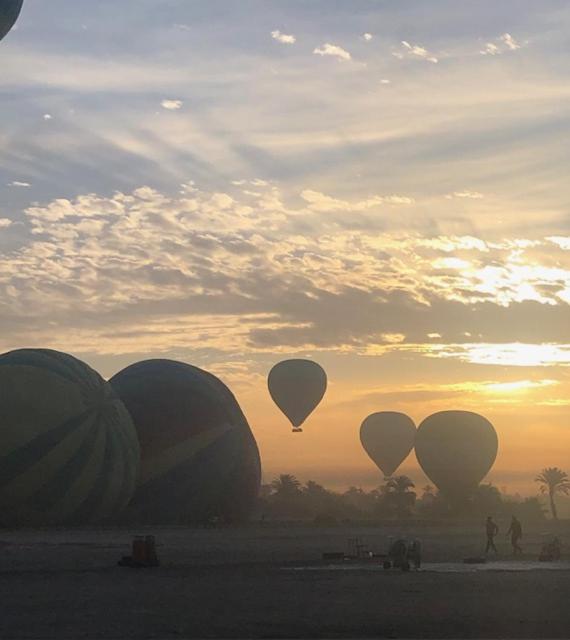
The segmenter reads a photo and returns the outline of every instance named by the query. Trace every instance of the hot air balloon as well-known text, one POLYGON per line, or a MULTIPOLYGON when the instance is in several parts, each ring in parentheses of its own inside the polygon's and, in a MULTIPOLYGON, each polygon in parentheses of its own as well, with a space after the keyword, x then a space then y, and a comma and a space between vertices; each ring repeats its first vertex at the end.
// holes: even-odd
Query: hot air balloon
POLYGON ((276 404, 292 423, 294 432, 303 431, 300 427, 321 401, 326 391, 327 385, 327 376, 322 367, 313 361, 302 359, 291 359, 279 363, 273 367, 268 376, 268 386, 270 394, 276 404))
POLYGON ((475 413, 464 411, 442 411, 434 414, 425 419, 418 428, 415 445, 417 459, 425 473, 444 495, 451 499, 462 500, 469 496, 493 466, 498 450, 498 437, 492 424, 485 418, 475 413))
POLYGON ((0 41, 4 38, 13 27, 20 13, 23 4, 23 0, 0 0, 0 41))
POLYGON ((112 520, 119 516, 133 495, 139 468, 139 443, 131 417, 109 384, 86 364, 69 355, 46 349, 22 349, 0 355, 0 524, 14 526, 35 526, 91 523, 112 520))
POLYGON ((226 385, 212 374, 182 362, 158 359, 134 363, 111 378, 110 383, 130 412, 139 437, 141 449, 141 468, 137 490, 129 508, 129 519, 152 523, 203 524, 216 517, 228 523, 242 522, 250 516, 260 488, 261 466, 258 448, 250 427, 236 399, 226 385))
POLYGON ((416 433, 416 428, 414 422, 404 414, 396 412, 378 412, 367 417, 361 425, 360 434, 361 443, 369 456, 384 474, 387 478, 392 476, 397 469, 413 449, 416 433))

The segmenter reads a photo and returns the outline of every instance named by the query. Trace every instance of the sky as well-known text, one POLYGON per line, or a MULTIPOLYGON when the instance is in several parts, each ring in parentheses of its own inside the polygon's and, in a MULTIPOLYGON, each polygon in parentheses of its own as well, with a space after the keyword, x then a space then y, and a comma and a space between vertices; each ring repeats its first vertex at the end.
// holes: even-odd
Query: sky
MULTIPOLYGON (((282 472, 335 487, 376 487, 383 478, 361 448, 358 435, 361 421, 374 411, 403 411, 418 424, 435 410, 460 409, 480 412, 496 426, 501 446, 490 480, 514 493, 536 494, 535 475, 545 466, 568 468, 570 445, 570 200, 568 138, 570 126, 570 7, 566 1, 491 0, 146 0, 26 0, 17 27, 0 44, 0 350, 43 346, 71 352, 109 377, 131 362, 156 357, 182 360, 211 371, 229 385, 245 411, 260 446, 266 482, 282 472), (295 435, 268 395, 265 378, 273 363, 289 357, 312 357, 328 371, 328 393, 302 433, 295 435)), ((412 455, 400 468, 422 486, 427 482, 412 455)))

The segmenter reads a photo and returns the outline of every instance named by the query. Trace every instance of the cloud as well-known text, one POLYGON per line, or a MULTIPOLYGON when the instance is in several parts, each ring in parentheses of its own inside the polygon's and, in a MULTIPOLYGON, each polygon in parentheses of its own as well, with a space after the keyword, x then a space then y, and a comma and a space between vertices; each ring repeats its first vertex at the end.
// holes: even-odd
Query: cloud
POLYGON ((363 200, 355 202, 346 201, 332 197, 317 191, 307 189, 302 191, 300 195, 308 204, 310 209, 316 211, 351 211, 356 212, 370 210, 385 204, 396 205, 410 205, 414 203, 414 199, 407 196, 397 195, 393 195, 385 196, 375 195, 363 200))
POLYGON ((322 56, 330 56, 335 57, 339 60, 344 61, 350 61, 352 58, 351 54, 340 46, 328 43, 326 43, 320 47, 315 48, 313 53, 322 56))
POLYGON ((373 35, 370 33, 364 33, 362 37, 365 41, 369 42, 373 39, 373 35))
POLYGON ((12 225, 14 223, 10 220, 5 218, 0 218, 0 229, 4 228, 4 229, 12 225))
POLYGON ((170 349, 200 348, 221 353, 323 350, 368 355, 412 354, 443 360, 492 364, 492 345, 506 344, 500 363, 566 364, 567 325, 570 321, 570 256, 552 240, 515 238, 489 240, 474 236, 433 235, 402 229, 402 215, 393 215, 393 205, 422 212, 424 204, 406 196, 375 195, 352 201, 309 188, 288 197, 278 186, 258 178, 208 191, 189 181, 174 196, 148 186, 107 196, 87 194, 27 208, 24 240, 17 248, 0 249, 0 341, 5 348, 27 341, 32 334, 36 341, 99 353, 160 353, 170 349), (520 353, 507 346, 513 344, 546 344, 520 353))
POLYGON ((454 192, 445 196, 446 199, 466 199, 479 200, 485 197, 482 193, 474 191, 465 190, 463 191, 454 192))
POLYGON ((283 44, 287 44, 290 45, 295 44, 296 40, 295 36, 291 34, 285 34, 278 30, 271 31, 272 38, 283 44))
POLYGON ((21 181, 13 181, 8 184, 8 186, 12 187, 23 188, 30 188, 31 184, 27 182, 21 181))
POLYGON ((161 105, 164 109, 173 111, 178 110, 180 110, 183 106, 183 101, 181 100, 166 99, 162 100, 161 105))
POLYGON ((560 237, 562 236, 551 236, 546 239, 555 244, 564 250, 570 251, 570 236, 560 237))
POLYGON ((439 59, 432 54, 425 48, 421 46, 412 44, 407 41, 401 41, 402 51, 392 53, 394 56, 400 59, 406 57, 422 59, 432 63, 438 63, 439 59))
POLYGON ((512 52, 520 49, 522 45, 511 35, 509 33, 505 33, 492 42, 487 42, 484 47, 480 52, 483 55, 489 55, 494 56, 503 54, 507 52, 512 52))
MULTIPOLYGON (((432 350, 432 357, 439 357, 457 359, 471 363, 500 366, 531 367, 542 367, 555 365, 570 366, 570 345, 562 344, 502 343, 504 344, 478 344, 448 345, 437 347, 432 350)), ((544 381, 540 386, 551 386, 553 381, 544 381)), ((495 386, 491 391, 502 391, 509 390, 495 386)))

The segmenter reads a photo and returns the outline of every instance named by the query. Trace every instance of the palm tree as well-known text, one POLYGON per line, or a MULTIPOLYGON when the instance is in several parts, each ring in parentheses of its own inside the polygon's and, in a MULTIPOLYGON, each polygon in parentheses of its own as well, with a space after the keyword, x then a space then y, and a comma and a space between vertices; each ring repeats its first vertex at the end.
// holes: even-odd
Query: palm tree
POLYGON ((290 497, 299 495, 301 488, 301 483, 295 476, 288 474, 282 474, 270 484, 275 495, 290 497))
POLYGON ((534 480, 541 485, 540 489, 542 494, 548 494, 550 502, 550 507, 553 519, 557 520, 558 516, 554 498, 557 493, 562 493, 566 495, 570 492, 570 480, 567 473, 556 467, 544 468, 539 475, 534 480))
POLYGON ((304 510, 304 498, 299 480, 292 475, 288 474, 282 474, 270 484, 274 492, 270 499, 271 508, 275 516, 288 518, 295 517, 300 517, 304 510))
POLYGON ((393 505, 399 517, 404 517, 410 514, 411 509, 415 503, 416 497, 415 492, 411 491, 415 486, 412 480, 405 475, 401 475, 390 478, 386 483, 382 489, 384 494, 384 499, 387 503, 393 505))
POLYGON ((413 481, 409 477, 404 475, 399 475, 401 476, 396 476, 389 479, 386 484, 386 488, 389 492, 393 492, 399 494, 404 494, 409 492, 409 490, 415 488, 413 481))

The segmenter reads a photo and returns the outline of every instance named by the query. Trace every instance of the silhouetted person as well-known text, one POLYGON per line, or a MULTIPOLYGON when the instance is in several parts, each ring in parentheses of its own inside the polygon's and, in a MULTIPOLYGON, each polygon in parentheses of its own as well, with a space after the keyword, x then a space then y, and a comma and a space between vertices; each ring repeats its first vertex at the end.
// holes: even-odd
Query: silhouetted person
POLYGON ((511 522, 510 527, 507 533, 507 537, 510 533, 511 538, 511 542, 513 549, 513 555, 522 554, 522 549, 519 544, 519 540, 521 539, 523 534, 522 530, 522 526, 519 520, 513 515, 511 522))
POLYGON ((493 520, 491 516, 488 516, 486 523, 486 527, 487 543, 485 553, 489 553, 492 549, 495 553, 499 553, 495 545, 494 540, 499 531, 499 527, 497 525, 493 520))

